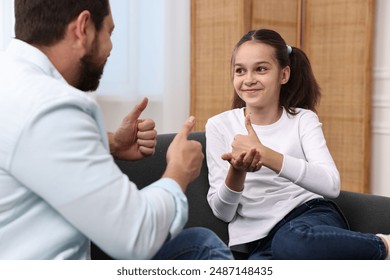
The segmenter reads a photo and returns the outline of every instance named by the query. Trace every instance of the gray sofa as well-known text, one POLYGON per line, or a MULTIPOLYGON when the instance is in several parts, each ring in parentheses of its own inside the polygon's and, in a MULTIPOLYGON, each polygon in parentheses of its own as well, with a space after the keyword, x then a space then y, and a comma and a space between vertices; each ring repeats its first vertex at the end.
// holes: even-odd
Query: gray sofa
MULTIPOLYGON (((381 196, 357 193, 345 191, 341 191, 340 196, 334 200, 340 207, 348 221, 352 230, 374 233, 390 233, 390 198, 381 196)), ((200 176, 190 184, 186 192, 189 204, 189 219, 185 227, 203 226, 212 229, 223 241, 228 242, 227 224, 215 218, 207 202, 206 197, 209 188, 208 175, 206 160, 204 160, 200 176)), ((153 156, 137 162, 117 161, 118 167, 134 182, 141 188, 159 179, 164 171, 166 164, 166 151, 175 134, 159 134, 157 140, 156 152, 153 156)), ((111 259, 92 243, 91 254, 91 259, 111 259)), ((205 136, 204 132, 194 132, 190 134, 189 139, 200 141, 203 146, 203 152, 205 152, 205 136)))

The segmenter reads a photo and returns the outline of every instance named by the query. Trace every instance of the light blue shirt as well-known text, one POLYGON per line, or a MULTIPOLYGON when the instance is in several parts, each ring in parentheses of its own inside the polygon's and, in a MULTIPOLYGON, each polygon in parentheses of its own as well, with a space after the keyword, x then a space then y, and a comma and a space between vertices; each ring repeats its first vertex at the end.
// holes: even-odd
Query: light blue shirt
POLYGON ((118 168, 109 152, 107 136, 103 124, 101 112, 96 102, 85 93, 70 86, 41 51, 21 41, 14 39, 6 51, 0 54, 0 259, 84 259, 88 257, 89 239, 114 258, 123 259, 149 259, 155 254, 170 234, 172 238, 181 231, 188 217, 188 207, 186 198, 178 184, 172 179, 161 179, 140 191, 118 168))

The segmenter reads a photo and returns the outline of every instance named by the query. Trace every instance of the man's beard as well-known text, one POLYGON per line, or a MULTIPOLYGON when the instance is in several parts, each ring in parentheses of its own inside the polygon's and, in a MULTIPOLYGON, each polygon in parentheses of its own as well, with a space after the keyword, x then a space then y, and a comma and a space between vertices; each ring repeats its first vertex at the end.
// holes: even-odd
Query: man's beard
POLYGON ((99 65, 94 62, 93 57, 94 52, 92 52, 88 54, 81 58, 80 63, 80 70, 78 84, 77 82, 76 88, 77 88, 83 91, 94 91, 98 88, 105 64, 99 65))

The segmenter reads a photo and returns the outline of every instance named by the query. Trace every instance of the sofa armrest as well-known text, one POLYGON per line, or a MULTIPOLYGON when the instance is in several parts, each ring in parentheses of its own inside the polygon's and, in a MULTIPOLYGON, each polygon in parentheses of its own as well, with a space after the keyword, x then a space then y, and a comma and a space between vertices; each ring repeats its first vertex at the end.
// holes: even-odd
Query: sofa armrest
POLYGON ((341 209, 347 219, 351 229, 357 231, 371 233, 390 233, 390 197, 346 191, 341 191, 339 197, 334 200, 341 209))

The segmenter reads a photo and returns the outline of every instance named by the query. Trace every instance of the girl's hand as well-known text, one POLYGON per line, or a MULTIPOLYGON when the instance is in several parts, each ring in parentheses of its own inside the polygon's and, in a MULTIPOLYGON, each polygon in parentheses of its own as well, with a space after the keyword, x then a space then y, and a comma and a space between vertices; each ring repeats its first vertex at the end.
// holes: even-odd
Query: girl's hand
POLYGON ((228 154, 223 155, 222 159, 228 160, 233 167, 239 170, 251 172, 258 171, 262 166, 260 149, 262 145, 258 137, 251 124, 250 115, 248 114, 245 119, 245 124, 248 134, 244 135, 239 134, 235 136, 232 145, 232 151, 228 157, 228 154))
POLYGON ((231 153, 224 154, 222 155, 222 159, 228 161, 234 169, 241 171, 248 172, 255 172, 259 170, 262 166, 261 160, 260 159, 261 157, 260 152, 254 148, 249 150, 249 152, 242 152, 237 156, 233 156, 233 154, 231 153))

